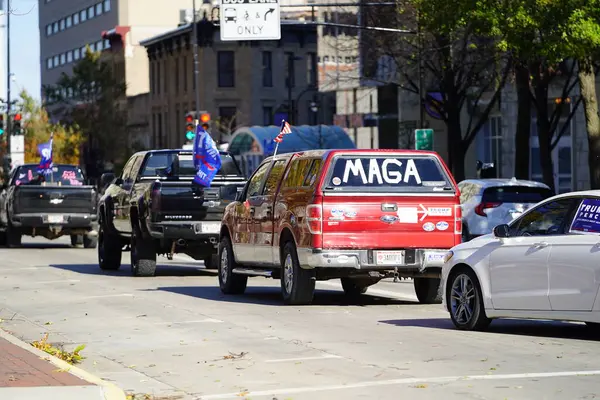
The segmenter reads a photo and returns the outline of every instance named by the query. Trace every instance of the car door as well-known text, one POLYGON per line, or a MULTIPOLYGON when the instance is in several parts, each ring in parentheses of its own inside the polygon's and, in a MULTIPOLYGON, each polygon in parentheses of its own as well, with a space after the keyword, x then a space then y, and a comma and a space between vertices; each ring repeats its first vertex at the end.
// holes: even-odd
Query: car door
POLYGON ((269 169, 267 178, 261 194, 256 200, 254 208, 254 234, 253 236, 254 240, 255 262, 262 264, 279 264, 279 256, 276 262, 273 258, 273 217, 274 203, 278 188, 286 167, 288 159, 276 160, 269 169))
POLYGON ((144 155, 140 155, 135 158, 131 169, 127 176, 124 177, 123 184, 124 193, 120 202, 120 206, 122 210, 123 222, 122 226, 123 232, 132 233, 132 227, 130 219, 131 217, 131 204, 132 196, 135 191, 135 187, 137 179, 142 163, 144 159, 144 155))
POLYGON ((263 185, 266 174, 270 163, 267 162, 260 165, 250 178, 246 187, 242 194, 240 203, 236 205, 236 209, 234 214, 233 233, 232 232, 235 260, 241 263, 253 263, 255 254, 253 242, 254 242, 254 218, 255 206, 263 185))
POLYGON ((528 310, 549 311, 551 307, 548 295, 549 289, 549 269, 548 262, 552 246, 553 239, 563 234, 573 202, 572 198, 567 198, 543 203, 532 209, 511 224, 511 234, 509 238, 500 239, 501 244, 490 253, 490 264, 491 296, 494 309, 515 310, 528 310))
POLYGON ((564 235, 557 236, 553 241, 549 260, 549 299, 553 311, 592 311, 600 284, 600 197, 588 197, 578 199, 573 208, 574 217, 569 219, 568 227, 564 235))
POLYGON ((124 208, 129 191, 131 188, 131 181, 130 177, 132 168, 139 156, 133 156, 127 163, 123 169, 118 189, 112 198, 113 202, 114 212, 113 226, 120 232, 128 232, 131 230, 126 225, 130 225, 128 220, 125 219, 124 208))

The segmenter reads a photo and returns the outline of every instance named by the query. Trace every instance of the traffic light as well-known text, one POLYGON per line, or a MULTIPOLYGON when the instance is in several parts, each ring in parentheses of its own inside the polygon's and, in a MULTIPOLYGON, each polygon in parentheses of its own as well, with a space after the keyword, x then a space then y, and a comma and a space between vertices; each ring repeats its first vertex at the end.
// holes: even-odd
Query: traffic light
POLYGON ((195 131, 195 114, 194 112, 191 112, 187 113, 185 118, 186 122, 186 138, 189 142, 190 141, 194 139, 195 131))
POLYGON ((428 150, 432 151, 434 144, 434 133, 433 129, 416 129, 415 132, 415 150, 428 150))
POLYGON ((4 122, 4 115, 2 114, 0 114, 0 135, 3 135, 5 131, 4 122))
POLYGON ((21 122, 22 117, 20 113, 16 113, 13 118, 12 130, 12 134, 15 135, 22 135, 21 122))
POLYGON ((208 132, 210 129, 210 124, 211 118, 209 113, 207 112, 201 112, 200 117, 200 122, 203 129, 208 132))

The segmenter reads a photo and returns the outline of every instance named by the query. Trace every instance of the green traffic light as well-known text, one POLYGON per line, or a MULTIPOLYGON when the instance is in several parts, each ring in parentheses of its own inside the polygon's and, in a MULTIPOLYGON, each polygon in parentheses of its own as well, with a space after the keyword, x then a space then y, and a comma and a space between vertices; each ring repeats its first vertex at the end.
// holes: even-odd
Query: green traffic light
POLYGON ((186 134, 186 139, 189 140, 193 140, 194 138, 194 133, 190 131, 189 130, 186 134))
POLYGON ((3 135, 4 131, 4 129, 0 129, 0 135, 3 135))

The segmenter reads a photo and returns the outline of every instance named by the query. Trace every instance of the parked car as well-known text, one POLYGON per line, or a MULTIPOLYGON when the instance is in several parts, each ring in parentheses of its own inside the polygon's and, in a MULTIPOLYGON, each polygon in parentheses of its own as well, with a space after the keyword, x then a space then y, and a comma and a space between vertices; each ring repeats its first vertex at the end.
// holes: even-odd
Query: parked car
POLYGON ((22 236, 40 236, 52 240, 70 234, 72 244, 77 245, 81 236, 84 248, 95 248, 97 241, 97 194, 95 188, 84 184, 84 177, 80 168, 74 165, 55 164, 50 174, 42 175, 37 173, 38 164, 24 164, 13 168, 8 179, 2 186, 0 198, 0 241, 11 247, 17 247, 21 245, 22 236))
POLYGON ((537 203, 553 195, 552 191, 546 184, 527 180, 513 179, 475 179, 462 181, 458 184, 462 209, 463 225, 462 233, 464 242, 479 236, 491 233, 495 226, 509 222, 537 203))
POLYGON ((203 260, 207 268, 215 268, 217 263, 217 250, 221 219, 226 205, 235 198, 238 191, 242 189, 246 181, 233 157, 228 153, 221 152, 222 165, 210 188, 204 188, 193 184, 194 168, 192 151, 179 149, 175 150, 156 150, 140 152, 133 155, 126 164, 121 175, 116 178, 113 173, 103 174, 100 186, 107 187, 99 202, 100 223, 98 252, 99 266, 105 270, 116 270, 120 268, 123 249, 131 251, 131 267, 133 276, 154 276, 157 255, 163 254, 170 258, 176 253, 184 253, 197 260, 203 260))
POLYGON ((316 150, 279 155, 265 159, 252 175, 238 199, 226 207, 220 238, 219 286, 224 294, 237 294, 245 292, 248 276, 262 276, 280 279, 283 298, 287 304, 308 304, 312 301, 316 281, 340 278, 344 291, 349 295, 359 295, 383 278, 394 276, 395 268, 399 277, 412 277, 418 299, 423 303, 440 303, 439 289, 442 260, 448 249, 461 241, 461 219, 458 190, 450 173, 440 157, 432 152, 397 150, 316 150))
POLYGON ((446 255, 443 270, 443 284, 444 304, 455 326, 462 330, 485 329, 494 318, 522 318, 582 321, 597 328, 600 321, 600 299, 598 295, 600 284, 600 265, 597 260, 600 249, 600 190, 561 194, 545 200, 509 223, 496 226, 493 233, 456 246, 446 255))

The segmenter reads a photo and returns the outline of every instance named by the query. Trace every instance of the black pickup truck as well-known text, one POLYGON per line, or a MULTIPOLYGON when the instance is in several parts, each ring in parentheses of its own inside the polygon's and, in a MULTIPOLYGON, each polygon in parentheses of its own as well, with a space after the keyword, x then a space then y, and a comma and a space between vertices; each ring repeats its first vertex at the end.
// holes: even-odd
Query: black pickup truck
POLYGON ((72 245, 77 244, 82 235, 84 248, 96 247, 97 239, 97 205, 98 197, 95 188, 84 184, 84 177, 79 167, 73 165, 55 164, 50 174, 42 175, 37 173, 37 164, 25 164, 16 167, 11 171, 8 178, 2 185, 0 195, 0 241, 12 248, 21 245, 22 236, 41 236, 51 240, 70 234, 72 245))
POLYGON ((221 152, 222 165, 210 188, 203 188, 192 182, 195 174, 192 151, 178 149, 174 150, 155 150, 136 153, 128 160, 119 178, 110 173, 102 174, 100 186, 105 189, 99 203, 99 215, 98 256, 100 268, 104 270, 116 270, 120 268, 122 251, 131 250, 131 268, 133 276, 154 276, 157 255, 165 255, 171 260, 174 253, 184 253, 197 260, 203 260, 207 269, 217 268, 218 239, 225 206, 234 200, 247 181, 230 153, 221 152))

